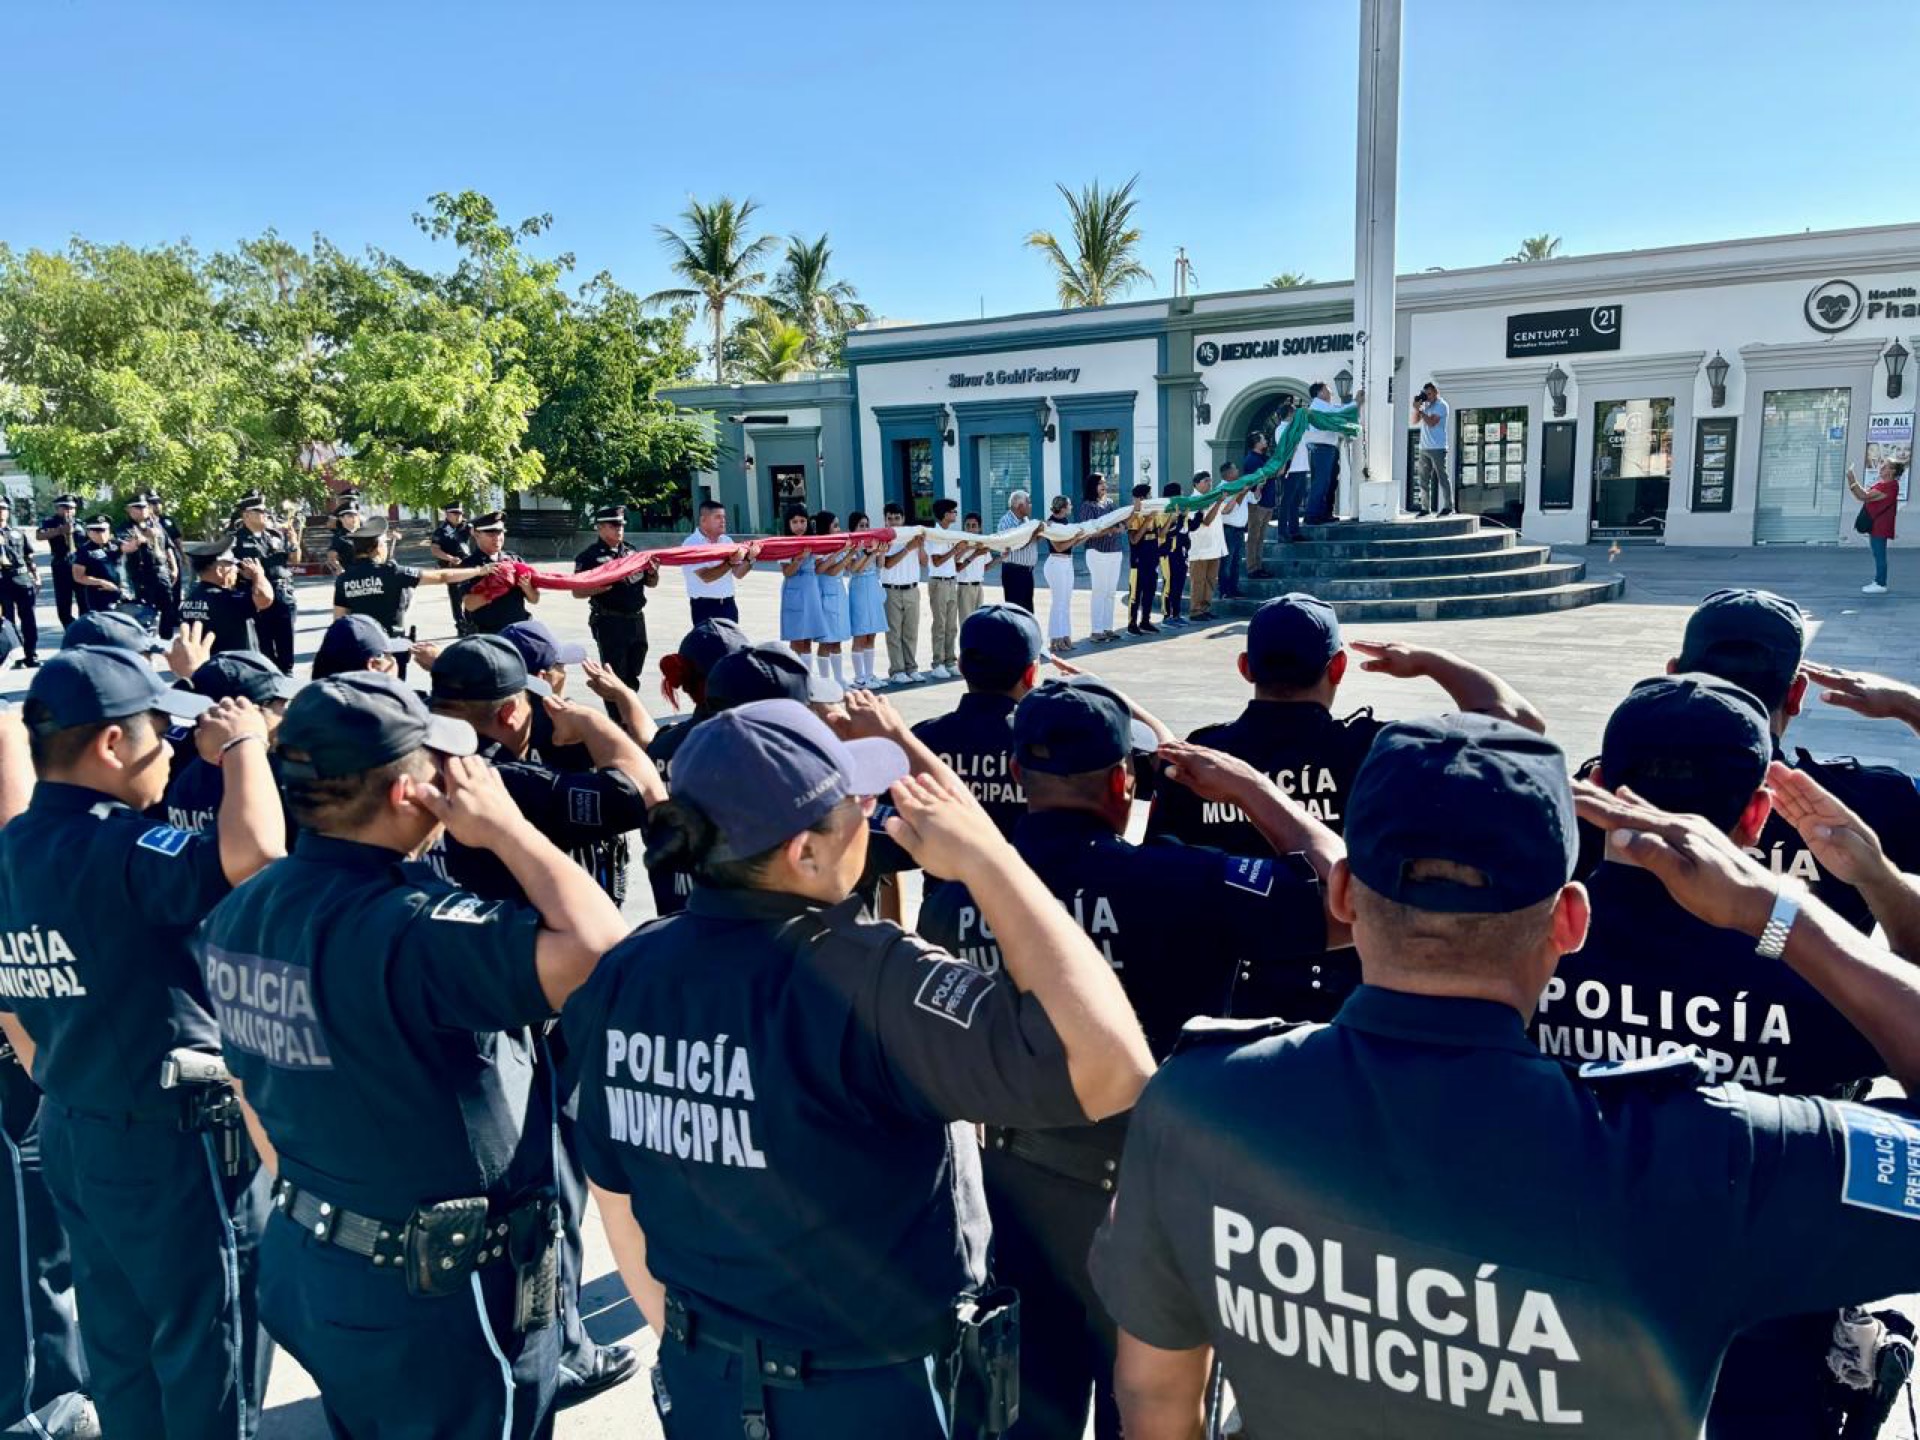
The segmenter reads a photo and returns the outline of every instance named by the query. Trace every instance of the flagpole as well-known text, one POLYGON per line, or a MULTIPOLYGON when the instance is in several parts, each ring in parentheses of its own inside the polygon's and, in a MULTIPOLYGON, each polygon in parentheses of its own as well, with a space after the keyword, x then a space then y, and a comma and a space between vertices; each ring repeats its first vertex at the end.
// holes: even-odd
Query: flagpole
POLYGON ((1365 391, 1359 414, 1361 430, 1356 442, 1358 512, 1362 520, 1391 520, 1401 512, 1393 476, 1396 433, 1393 376, 1397 348, 1395 338, 1395 249, 1401 29, 1401 0, 1361 0, 1356 177, 1354 317, 1356 332, 1356 389, 1365 391))

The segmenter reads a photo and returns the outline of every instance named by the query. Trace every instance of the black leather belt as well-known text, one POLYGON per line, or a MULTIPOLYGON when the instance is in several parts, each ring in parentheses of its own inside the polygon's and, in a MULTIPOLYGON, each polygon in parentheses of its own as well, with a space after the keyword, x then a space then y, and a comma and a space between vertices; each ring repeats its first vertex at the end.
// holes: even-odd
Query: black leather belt
POLYGON ((821 1352, 773 1344, 707 1312, 690 1309, 683 1297, 669 1291, 666 1300, 666 1336, 688 1349, 706 1345, 730 1354, 761 1357, 755 1367, 764 1383, 786 1388, 803 1383, 808 1373, 837 1372, 883 1368, 945 1353, 953 1343, 952 1317, 945 1317, 933 1328, 905 1344, 871 1351, 851 1352, 821 1352))
MULTIPOLYGON (((371 1261, 375 1267, 400 1269, 405 1262, 409 1222, 393 1222, 357 1214, 301 1189, 283 1178, 274 1185, 273 1202, 277 1210, 315 1238, 371 1261)), ((490 1234, 475 1252, 475 1264, 490 1264, 506 1257, 509 1223, 505 1216, 490 1211, 483 1222, 490 1234)), ((466 1243, 463 1237, 454 1240, 455 1245, 466 1243)))
POLYGON ((883 582, 883 588, 911 589, 915 589, 919 588, 919 582, 909 582, 899 583, 883 582))
POLYGON ((1119 1158, 1081 1140, 1068 1140, 1047 1132, 991 1128, 987 1132, 989 1147, 1060 1176, 1109 1193, 1116 1188, 1119 1158))

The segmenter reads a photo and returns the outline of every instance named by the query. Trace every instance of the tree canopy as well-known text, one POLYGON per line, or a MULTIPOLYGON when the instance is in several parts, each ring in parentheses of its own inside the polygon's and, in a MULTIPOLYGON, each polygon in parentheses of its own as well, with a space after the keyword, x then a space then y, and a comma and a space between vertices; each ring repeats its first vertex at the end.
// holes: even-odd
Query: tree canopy
POLYGON ((1545 233, 1536 235, 1524 238, 1517 250, 1505 258, 1505 263, 1527 263, 1555 258, 1560 254, 1562 238, 1545 233))
POLYGON ((1051 230, 1035 230, 1026 237, 1025 244, 1042 252, 1054 270, 1060 304, 1064 307, 1097 307, 1116 299, 1138 284, 1154 278, 1137 257, 1143 233, 1133 222, 1133 213, 1139 203, 1133 192, 1138 179, 1137 174, 1117 189, 1103 189, 1097 179, 1076 194, 1062 184, 1055 185, 1068 206, 1070 225, 1064 244, 1051 230))

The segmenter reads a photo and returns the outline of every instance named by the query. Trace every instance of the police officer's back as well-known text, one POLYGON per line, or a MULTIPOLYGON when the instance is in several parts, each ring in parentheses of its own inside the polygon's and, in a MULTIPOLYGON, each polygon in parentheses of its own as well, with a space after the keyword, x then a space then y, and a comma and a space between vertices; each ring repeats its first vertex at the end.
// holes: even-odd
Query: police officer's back
MULTIPOLYGON (((1392 725, 1379 737, 1356 785, 1332 903, 1352 920, 1367 979, 1330 1026, 1200 1027, 1162 1069, 1135 1112, 1114 1218, 1094 1249, 1095 1280, 1124 1331, 1118 1387, 1141 1414, 1198 1412, 1206 1346, 1217 1347, 1250 1434, 1463 1436, 1528 1431, 1659 1437, 1696 1436, 1726 1341, 1751 1319, 1908 1288, 1920 1267, 1920 1239, 1908 1196, 1920 1126, 1874 1109, 1700 1086, 1707 1074, 1687 1056, 1575 1072, 1528 1042, 1523 1021, 1561 953, 1578 946, 1586 926, 1564 757, 1548 741, 1476 716, 1392 725)), ((1795 917, 1772 881, 1706 823, 1596 796, 1582 803, 1704 919, 1783 943, 1788 963, 1863 1009, 1850 1017, 1898 1054, 1897 1075, 1919 1068, 1920 988, 1815 901, 1795 917)))
POLYGON ((316 1381, 336 1434, 421 1434, 456 1440, 547 1435, 556 1364, 554 1308, 557 1262, 551 1111, 531 1100, 530 1025, 553 1015, 625 928, 610 900, 521 816, 488 767, 470 757, 477 742, 469 726, 430 714, 419 696, 390 676, 365 671, 309 684, 293 700, 281 729, 281 757, 300 830, 293 855, 221 904, 204 928, 206 962, 227 1059, 277 1154, 275 1209, 262 1244, 261 1309, 269 1327, 316 1381), (410 861, 443 823, 473 847, 489 847, 537 904, 525 906, 464 892, 410 861))
MULTIPOLYGON (((333 612, 336 618, 357 614, 368 616, 394 637, 407 632, 407 616, 413 590, 420 585, 456 585, 474 580, 489 572, 484 566, 422 570, 392 560, 394 533, 383 516, 365 519, 356 530, 336 538, 336 556, 341 562, 333 588, 333 612)), ((406 662, 399 660, 399 673, 405 677, 406 662)))
POLYGON ((132 650, 84 646, 66 648, 37 672, 24 707, 39 778, 29 809, 0 832, 0 897, 11 935, 0 957, 0 1003, 13 1014, 7 1028, 46 1096, 43 1135, 47 1180, 69 1234, 94 1395, 108 1434, 175 1437, 251 1432, 259 1417, 252 1348, 250 1249, 259 1196, 252 1162, 189 1094, 162 1087, 162 1063, 176 1050, 216 1051, 217 1035, 188 938, 217 900, 284 850, 261 718, 246 701, 209 701, 166 686, 132 650), (218 835, 196 836, 141 817, 165 790, 171 754, 163 735, 167 716, 198 719, 201 752, 219 756, 227 777, 218 835))
POLYGON ((959 670, 968 687, 952 712, 916 724, 912 731, 964 781, 1003 834, 1011 835, 1026 809, 1024 791, 1014 775, 1011 724, 1015 706, 1032 687, 1044 646, 1039 624, 1030 611, 1021 606, 996 603, 981 606, 966 618, 959 629, 959 670))
POLYGON ((606 958, 599 976, 569 1005, 564 1023, 582 1075, 581 1126, 587 1164, 616 1243, 632 1219, 644 1233, 646 1270, 622 1270, 661 1341, 668 1435, 688 1438, 771 1433, 774 1440, 870 1434, 913 1440, 945 1437, 955 1296, 984 1282, 986 1233, 975 1145, 963 1120, 1038 1126, 1082 1123, 1126 1108, 1149 1061, 1112 974, 959 786, 908 778, 906 757, 887 740, 841 742, 802 705, 768 700, 705 720, 676 758, 672 799, 650 829, 655 849, 701 876, 687 911, 640 929, 606 958), (893 783, 897 836, 925 866, 960 876, 979 890, 1007 962, 997 977, 953 960, 889 924, 864 922, 848 895, 864 863, 863 800, 893 783))

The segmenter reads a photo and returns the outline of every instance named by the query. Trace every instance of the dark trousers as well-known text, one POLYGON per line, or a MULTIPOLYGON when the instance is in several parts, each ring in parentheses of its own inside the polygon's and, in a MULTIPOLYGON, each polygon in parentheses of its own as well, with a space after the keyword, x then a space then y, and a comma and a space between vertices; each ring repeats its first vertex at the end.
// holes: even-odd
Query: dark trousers
POLYGON ((254 619, 260 651, 285 673, 292 674, 294 659, 294 603, 277 595, 275 602, 267 608, 256 612, 254 619))
POLYGON ((1005 602, 1021 606, 1031 612, 1034 607, 1035 576, 1033 566, 1002 563, 1001 571, 1005 602))
POLYGON ((1219 594, 1232 599, 1239 595, 1243 559, 1246 546, 1247 527, 1228 525, 1223 527, 1227 553, 1222 562, 1219 594))
POLYGON ((257 1239, 266 1205, 266 1176, 223 1179, 208 1135, 182 1132, 176 1124, 94 1119, 48 1101, 43 1110, 41 1133, 46 1181, 71 1244, 74 1291, 85 1321, 81 1339, 102 1431, 118 1440, 198 1440, 210 1436, 251 1436, 257 1427, 271 1352, 260 1340, 254 1301, 257 1239))
MULTIPOLYGON (((469 633, 469 627, 462 603, 467 586, 460 584, 451 584, 443 587, 446 590, 455 634, 461 637, 469 633)), ((461 567, 441 565, 440 569, 455 569, 461 567)))
POLYGON ((560 1335, 557 1360, 564 1380, 583 1380, 595 1369, 599 1347, 586 1332, 578 1298, 585 1273, 582 1228, 589 1191, 584 1171, 577 1159, 572 1132, 577 1118, 577 1098, 570 1103, 562 1098, 560 1074, 566 1055, 557 1028, 540 1042, 535 1086, 530 1104, 550 1106, 553 1116, 552 1146, 556 1189, 562 1220, 558 1293, 560 1335))
POLYGON ((0 1061, 0 1252, 0 1427, 16 1427, 30 1414, 38 1419, 41 1429, 29 1424, 16 1433, 63 1435, 71 1424, 87 1382, 73 1299, 71 1253, 43 1177, 40 1139, 41 1094, 18 1065, 0 1061))
POLYGON ((1182 613, 1182 605, 1187 579, 1188 563, 1185 556, 1169 556, 1167 564, 1168 584, 1163 616, 1168 619, 1179 618, 1182 613))
POLYGON ((692 625, 697 625, 705 621, 715 619, 725 619, 738 623, 738 609, 734 598, 730 596, 725 598, 705 597, 692 597, 689 601, 692 625))
POLYGON ((404 1275, 319 1240, 277 1212, 269 1220, 261 1247, 260 1308, 267 1329, 315 1380, 328 1426, 339 1440, 369 1440, 430 1435, 436 1440, 544 1440, 551 1435, 560 1328, 551 1324, 522 1336, 511 1331, 516 1279, 511 1264, 492 1264, 469 1276, 464 1292, 436 1297, 411 1296, 404 1275))
POLYGON ((1288 472, 1281 481, 1279 512, 1279 527, 1285 539, 1298 540, 1302 538, 1302 515, 1310 479, 1308 471, 1288 472))
POLYGON ((1337 446, 1330 444, 1314 444, 1308 446, 1310 469, 1310 484, 1306 508, 1306 524, 1328 523, 1333 518, 1335 494, 1337 446))
POLYGON ((1132 595, 1129 606, 1129 628, 1151 622, 1158 585, 1159 559, 1157 555, 1143 553, 1133 567, 1133 580, 1132 595))
POLYGON ((596 642, 601 662, 609 667, 630 688, 638 689, 649 647, 645 615, 595 614, 590 617, 590 630, 596 642))
MULTIPOLYGON (((948 1440, 944 1397, 937 1397, 927 1361, 861 1370, 813 1372, 801 1388, 765 1388, 763 1401, 770 1440, 848 1440, 852 1437, 884 1437, 888 1440, 948 1440)), ((661 1340, 656 1385, 664 1433, 669 1440, 735 1440, 742 1435, 742 1389, 739 1357, 716 1347, 700 1345, 697 1325, 689 1347, 669 1338, 661 1340)))
POLYGON ((170 585, 157 579, 136 588, 136 601, 152 609, 156 617, 155 625, 158 633, 162 638, 171 639, 178 627, 179 619, 178 597, 170 585))
POLYGON ((55 607, 58 618, 63 627, 72 623, 76 611, 75 600, 76 587, 72 576, 70 558, 54 556, 51 563, 55 607))
POLYGON ((38 633, 36 611, 37 586, 21 574, 0 578, 0 615, 15 624, 21 637, 23 656, 29 660, 37 656, 38 633))
POLYGON ((1083 1440, 1090 1403, 1095 1408, 1094 1440, 1117 1440, 1121 1432, 1112 1386, 1117 1333, 1093 1289, 1086 1258, 1094 1233, 1107 1215, 1111 1196, 1090 1186, 989 1148, 982 1160, 993 1230, 993 1275, 996 1283, 1012 1286, 1021 1296, 1020 1419, 1008 1433, 1010 1440, 1083 1440))

